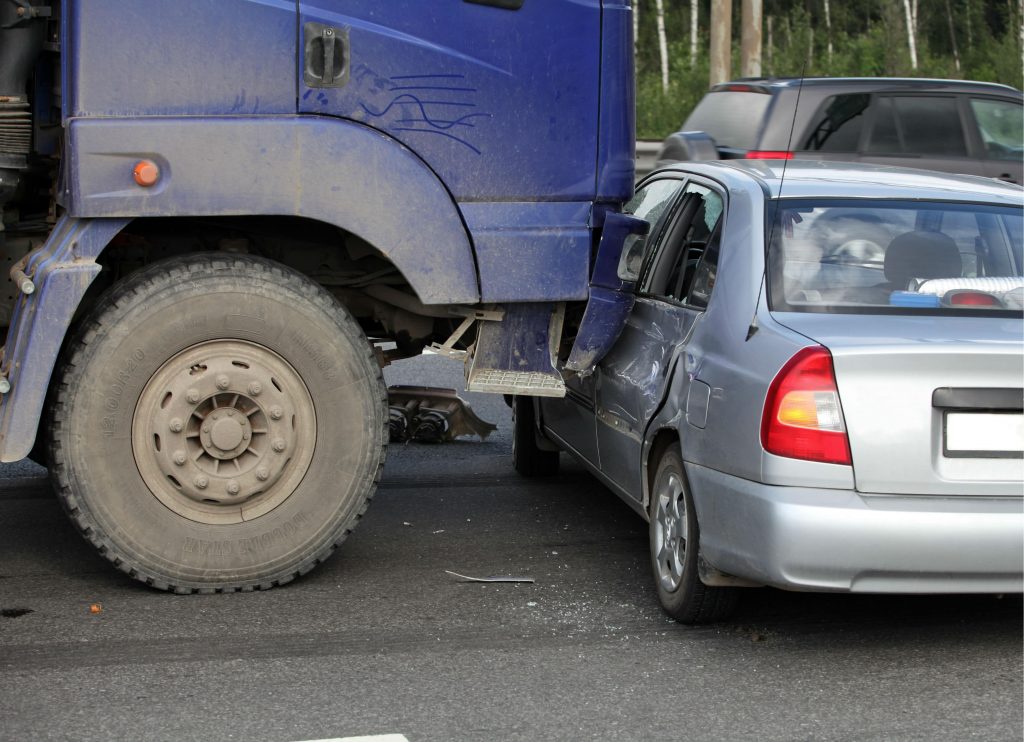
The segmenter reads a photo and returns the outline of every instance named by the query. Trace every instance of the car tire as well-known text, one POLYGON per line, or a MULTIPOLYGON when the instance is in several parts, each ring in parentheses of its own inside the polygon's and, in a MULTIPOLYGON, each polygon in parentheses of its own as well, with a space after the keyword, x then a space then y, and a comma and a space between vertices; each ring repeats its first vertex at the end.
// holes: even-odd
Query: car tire
POLYGON ((512 458, 514 470, 526 477, 545 477, 557 474, 560 467, 560 452, 544 450, 538 446, 534 399, 530 397, 514 396, 512 402, 513 424, 512 458))
POLYGON ((290 581, 325 560, 353 529, 374 494, 384 460, 387 437, 387 396, 381 373, 365 335, 346 310, 316 283, 289 269, 262 258, 216 254, 182 256, 151 265, 117 284, 101 299, 66 350, 50 413, 50 471, 62 504, 85 538, 123 572, 156 588, 182 593, 265 589, 290 581))
POLYGON ((667 614, 682 624, 704 624, 725 620, 734 610, 738 597, 736 588, 706 586, 701 582, 698 572, 699 546, 699 524, 686 479, 681 456, 676 448, 669 448, 662 455, 657 466, 651 493, 649 512, 650 555, 659 601, 667 614))

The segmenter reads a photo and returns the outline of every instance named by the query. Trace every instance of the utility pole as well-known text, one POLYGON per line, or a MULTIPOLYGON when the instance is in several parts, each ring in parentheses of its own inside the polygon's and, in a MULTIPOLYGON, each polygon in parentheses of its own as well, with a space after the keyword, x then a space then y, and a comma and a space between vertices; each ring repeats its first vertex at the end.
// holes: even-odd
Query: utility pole
POLYGON ((762 0, 742 0, 741 66, 741 76, 746 77, 761 77, 762 70, 762 0))
POLYGON ((732 0, 711 0, 710 31, 710 46, 709 55, 710 69, 709 82, 712 86, 719 83, 727 81, 731 78, 731 22, 732 0))

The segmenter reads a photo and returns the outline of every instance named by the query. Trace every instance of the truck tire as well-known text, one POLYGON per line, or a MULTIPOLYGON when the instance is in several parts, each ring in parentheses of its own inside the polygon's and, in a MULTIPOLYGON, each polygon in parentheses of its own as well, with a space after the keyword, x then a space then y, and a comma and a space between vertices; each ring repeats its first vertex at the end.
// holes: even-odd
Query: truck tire
POLYGON ((696 512, 688 487, 681 457, 677 449, 667 448, 658 462, 651 494, 650 511, 650 555, 659 601, 667 614, 682 624, 701 624, 717 622, 725 619, 734 611, 738 597, 737 588, 707 586, 701 582, 698 572, 699 544, 699 526, 696 512))
POLYGON ((58 378, 50 420, 50 469, 59 498, 82 534, 121 571, 156 588, 181 593, 267 589, 293 580, 326 559, 351 531, 371 500, 384 462, 387 438, 387 394, 381 373, 365 335, 346 310, 316 283, 278 264, 257 257, 202 254, 182 256, 151 265, 112 287, 95 307, 67 349, 58 378))
POLYGON ((560 465, 560 454, 557 450, 553 451, 541 449, 537 443, 537 432, 534 399, 530 397, 514 396, 512 400, 513 434, 512 450, 513 466, 518 473, 526 477, 541 477, 552 476, 558 473, 560 465))

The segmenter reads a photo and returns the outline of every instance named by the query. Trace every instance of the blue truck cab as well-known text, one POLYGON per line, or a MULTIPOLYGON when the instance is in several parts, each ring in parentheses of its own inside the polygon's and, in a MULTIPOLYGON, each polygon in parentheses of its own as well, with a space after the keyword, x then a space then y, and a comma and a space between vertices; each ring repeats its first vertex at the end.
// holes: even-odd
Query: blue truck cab
MULTIPOLYGON (((0 377, 0 460, 44 459, 72 520, 118 568, 155 587, 182 592, 262 589, 293 579, 327 557, 351 530, 371 499, 385 456, 387 408, 380 366, 428 347, 466 358, 470 389, 520 394, 563 395, 561 372, 588 299, 598 252, 615 254, 629 228, 603 229, 633 192, 634 119, 631 9, 626 0, 107 0, 0 0, 0 246, 11 268, 11 285, 0 301, 4 346, 0 377)), ((588 348, 608 342, 600 322, 588 319, 588 348)))

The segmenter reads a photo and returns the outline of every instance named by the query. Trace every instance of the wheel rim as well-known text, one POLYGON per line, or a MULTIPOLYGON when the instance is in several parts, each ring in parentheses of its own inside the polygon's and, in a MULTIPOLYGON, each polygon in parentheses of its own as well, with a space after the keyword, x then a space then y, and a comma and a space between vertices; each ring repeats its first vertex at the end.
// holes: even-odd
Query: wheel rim
POLYGON ((682 580, 687 536, 686 507, 682 481, 676 473, 670 472, 663 480, 655 496, 655 514, 653 548, 659 581, 663 589, 669 592, 677 590, 682 580))
POLYGON ((287 499, 303 479, 312 457, 316 435, 315 409, 307 388, 294 368, 274 352, 257 344, 232 340, 214 340, 198 344, 172 357, 154 374, 141 393, 132 424, 133 453, 140 474, 154 496, 173 512, 194 521, 212 524, 241 523, 268 513, 287 499))

